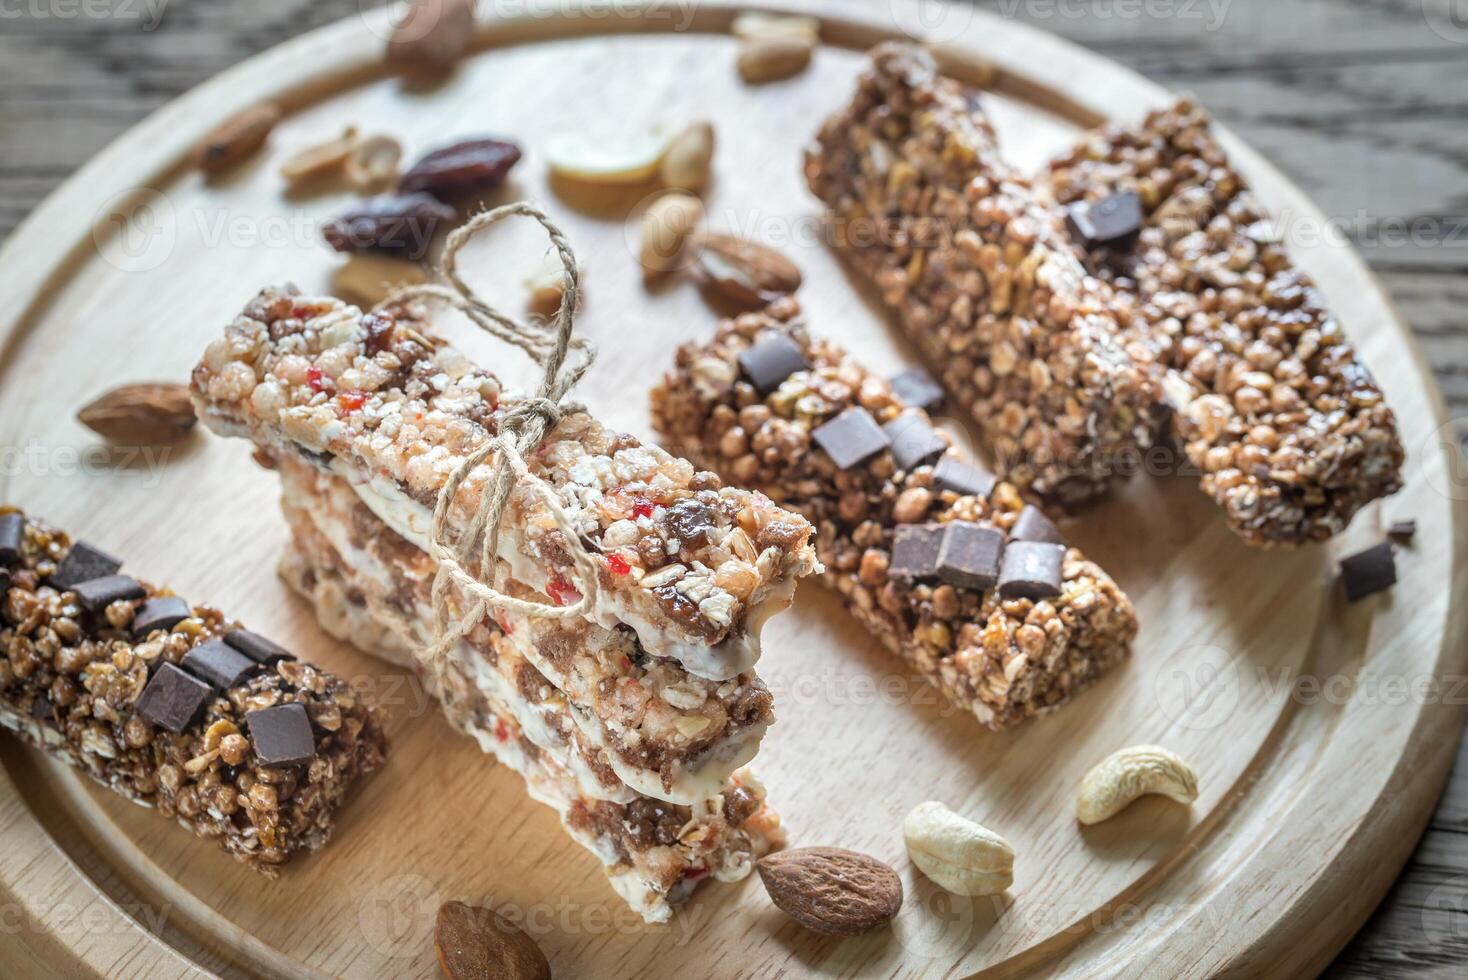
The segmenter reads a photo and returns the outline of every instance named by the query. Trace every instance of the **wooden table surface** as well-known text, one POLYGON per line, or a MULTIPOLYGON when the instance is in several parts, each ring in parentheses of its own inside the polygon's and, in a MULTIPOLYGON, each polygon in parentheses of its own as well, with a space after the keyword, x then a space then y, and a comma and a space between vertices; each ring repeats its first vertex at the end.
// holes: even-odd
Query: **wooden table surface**
MULTIPOLYGON (((1331 232, 1349 235, 1386 285, 1432 363, 1461 437, 1468 438, 1468 331, 1463 324, 1468 281, 1468 2, 1454 0, 981 0, 981 6, 1078 41, 1174 89, 1192 92, 1218 117, 1290 175, 1332 219, 1331 232)), ((7 235, 52 188, 114 137, 164 102, 236 62, 308 29, 351 15, 374 0, 3 0, 0 4, 0 239, 7 235)), ((1328 971, 1329 977, 1457 977, 1468 971, 1468 751, 1460 746, 1457 767, 1413 858, 1381 907, 1328 971)))

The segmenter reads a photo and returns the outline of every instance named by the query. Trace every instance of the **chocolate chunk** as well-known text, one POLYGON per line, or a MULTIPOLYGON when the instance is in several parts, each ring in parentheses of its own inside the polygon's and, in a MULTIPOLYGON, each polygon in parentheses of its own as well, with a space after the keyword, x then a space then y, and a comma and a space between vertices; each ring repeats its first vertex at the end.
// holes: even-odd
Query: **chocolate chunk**
POLYGON ((225 642, 258 663, 271 664, 284 660, 296 659, 291 653, 265 637, 240 627, 224 635, 225 642))
POLYGON ((140 717, 172 732, 179 733, 188 726, 212 695, 209 686, 171 663, 164 662, 157 668, 137 703, 136 712, 140 717))
POLYGON ((186 601, 176 596, 153 598, 143 603, 135 613, 132 624, 133 635, 137 638, 145 638, 155 630, 169 631, 180 622, 192 615, 192 610, 186 601))
POLYGON ((743 374, 761 396, 766 396, 774 391, 792 374, 810 369, 798 345, 785 336, 776 333, 740 353, 737 359, 743 374))
POLYGON ((928 411, 941 405, 945 393, 934 378, 924 369, 915 367, 904 371, 891 378, 890 383, 894 392, 907 406, 928 411))
POLYGON ((1353 602, 1389 588, 1397 582, 1393 548, 1390 542, 1382 542, 1339 561, 1348 600, 1353 602))
POLYGON ((1143 219, 1141 196, 1132 191, 1122 191, 1095 202, 1079 202, 1068 207, 1067 225, 1082 245, 1088 250, 1098 246, 1124 244, 1141 230, 1143 219))
POLYGON ((947 450, 948 445, 929 424, 925 417, 915 412, 905 412, 884 426, 883 430, 891 443, 894 461, 899 470, 910 471, 939 457, 947 450))
POLYGON ((239 652, 222 640, 214 639, 192 648, 184 657, 181 663, 183 668, 221 691, 234 687, 248 674, 261 668, 261 664, 239 652))
POLYGON ((1414 518, 1394 522, 1387 528, 1387 535, 1404 543, 1408 543, 1414 538, 1417 528, 1417 523, 1414 518))
POLYGON ((25 522, 23 516, 17 513, 11 513, 0 516, 0 565, 9 566, 17 563, 20 558, 20 549, 24 531, 25 522))
POLYGON ((941 580, 955 586, 969 589, 988 590, 996 584, 1005 543, 1003 534, 996 529, 970 522, 957 521, 947 524, 938 558, 938 575, 941 580))
POLYGON ((980 467, 963 462, 955 456, 947 456, 939 460, 933 471, 934 486, 941 491, 950 491, 962 496, 988 497, 997 482, 994 476, 980 467))
POLYGON ((1034 600, 1053 597, 1060 594, 1062 579, 1062 563, 1065 552, 1064 546, 1042 542, 1013 541, 1005 549, 1000 570, 998 590, 1000 595, 1006 598, 1026 598, 1034 600))
POLYGON ((316 748, 310 721, 304 703, 294 702, 247 713, 245 719, 256 755, 263 765, 291 765, 307 762, 314 756, 316 748))
POLYGON ((1016 540, 1057 544, 1063 544, 1064 540, 1057 528, 1042 511, 1032 505, 1026 505, 1021 511, 1010 532, 1010 537, 1016 540))
POLYGON ((856 407, 847 410, 814 430, 811 436, 817 444, 828 453, 840 469, 849 469, 888 448, 888 438, 870 414, 864 408, 856 407))
POLYGON ((122 575, 109 575, 104 577, 84 581, 71 588, 81 605, 87 612, 99 613, 114 601, 142 599, 146 596, 146 591, 141 584, 131 577, 122 575))
POLYGON ((123 565, 121 561, 85 542, 77 541, 50 577, 49 582, 53 587, 63 590, 70 589, 83 582, 115 575, 123 565))
POLYGON ((889 577, 908 580, 931 578, 937 574, 940 552, 945 532, 942 524, 909 525, 900 525, 895 529, 892 554, 888 570, 889 577))

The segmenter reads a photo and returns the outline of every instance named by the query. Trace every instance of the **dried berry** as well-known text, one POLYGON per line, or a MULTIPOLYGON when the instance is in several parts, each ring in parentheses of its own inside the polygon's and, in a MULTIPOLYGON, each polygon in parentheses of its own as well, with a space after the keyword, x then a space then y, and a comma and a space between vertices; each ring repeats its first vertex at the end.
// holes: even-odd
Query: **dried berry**
POLYGON ((498 186, 521 157, 521 151, 515 144, 497 139, 488 138, 461 142, 428 154, 403 174, 398 183, 401 192, 427 192, 437 195, 467 191, 488 191, 498 186))
POLYGON ((547 959, 532 938, 504 917, 490 909, 478 908, 454 900, 440 906, 436 919, 434 943, 442 971, 451 980, 550 980, 551 972, 547 959))
POLYGON ((169 383, 148 383, 123 386, 108 392, 80 410, 78 420, 99 434, 118 443, 137 446, 153 445, 176 442, 189 434, 197 420, 185 385, 169 383))
POLYGON ((427 253, 434 234, 441 223, 455 218, 456 210, 425 193, 416 193, 384 195, 370 199, 323 227, 323 236, 336 251, 345 252, 372 250, 385 252, 417 260, 427 253))

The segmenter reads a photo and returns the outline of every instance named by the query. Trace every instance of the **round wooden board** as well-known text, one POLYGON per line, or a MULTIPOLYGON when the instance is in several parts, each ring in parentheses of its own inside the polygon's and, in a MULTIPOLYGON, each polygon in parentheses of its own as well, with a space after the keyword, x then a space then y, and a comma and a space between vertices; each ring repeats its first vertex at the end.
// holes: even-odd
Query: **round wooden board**
MULTIPOLYGON (((587 269, 588 298, 578 324, 603 353, 578 394, 607 422, 650 438, 644 395, 680 340, 707 335, 716 319, 690 284, 643 290, 624 220, 651 187, 595 203, 547 182, 542 146, 560 130, 618 135, 707 116, 720 134, 709 222, 779 246, 803 266, 808 321, 876 367, 912 361, 873 296, 820 243, 817 202, 802 187, 799 152, 822 118, 848 98, 866 46, 912 29, 941 40, 948 70, 993 89, 987 101, 1012 160, 1034 167, 1100 118, 1133 119, 1170 96, 1120 67, 1053 38, 967 8, 787 0, 780 7, 821 15, 824 43, 808 73, 758 89, 737 81, 728 0, 670 6, 523 4, 529 14, 481 28, 478 52, 441 88, 410 89, 381 70, 384 11, 322 29, 253 59, 170 105, 118 140, 37 210, 0 252, 7 306, 0 314, 0 496, 127 557, 135 572, 221 606, 376 694, 390 709, 391 762, 350 800, 332 843, 270 884, 168 823, 7 739, 0 743, 1 951, 21 972, 123 976, 250 975, 437 976, 430 926, 438 901, 456 898, 508 907, 522 916, 561 977, 1099 975, 1296 974, 1318 970, 1360 924, 1404 862, 1436 799, 1461 726, 1462 618, 1449 599, 1464 589, 1464 481, 1438 395, 1408 332, 1350 248, 1311 241, 1293 252, 1326 291, 1398 413, 1409 454, 1406 490, 1362 514, 1344 540, 1287 554, 1245 549, 1186 477, 1143 479, 1066 529, 1133 597, 1144 626, 1132 660, 1060 712, 999 736, 948 709, 846 619, 834 598, 812 584, 768 630, 761 670, 776 693, 779 720, 756 763, 796 845, 837 845, 872 853, 902 870, 907 904, 890 930, 840 942, 805 932, 772 907, 757 882, 705 886, 668 926, 644 927, 519 781, 449 729, 410 678, 326 638, 273 572, 285 536, 272 475, 252 465, 245 444, 202 436, 166 457, 111 454, 73 419, 77 407, 118 382, 185 377, 199 353, 259 287, 284 281, 327 292, 340 259, 320 243, 317 227, 353 199, 341 190, 288 199, 276 170, 284 155, 354 124, 400 137, 411 156, 467 135, 511 134, 527 151, 500 200, 536 200, 565 226, 587 269), (1018 853, 1014 888, 997 899, 961 900, 933 888, 905 859, 899 824, 910 806, 934 797, 1006 835, 1018 853), (1109 751, 1138 742, 1163 742, 1196 764, 1202 795, 1191 809, 1147 799, 1104 826, 1081 830, 1072 814, 1079 776, 1109 751), (209 185, 186 166, 189 147, 224 116, 267 97, 291 110, 263 155, 209 185), (1408 515, 1421 527, 1394 592, 1348 607, 1333 584, 1334 557, 1408 515)), ((1272 168, 1225 133, 1230 152, 1268 206, 1301 228, 1324 227, 1316 209, 1272 168)), ((470 254, 471 279, 513 295, 523 275, 505 238, 470 254)), ((526 377, 523 362, 464 339, 512 377, 526 377)))

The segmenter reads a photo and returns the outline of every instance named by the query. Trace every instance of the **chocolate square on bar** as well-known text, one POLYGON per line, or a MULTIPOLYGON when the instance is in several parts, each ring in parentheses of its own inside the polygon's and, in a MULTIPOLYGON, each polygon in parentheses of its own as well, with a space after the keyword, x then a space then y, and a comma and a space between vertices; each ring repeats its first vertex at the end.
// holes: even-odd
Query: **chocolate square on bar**
POLYGON ((85 542, 79 541, 74 543, 70 551, 50 577, 49 584, 61 590, 71 589, 83 582, 115 575, 122 566, 122 562, 85 542))
POLYGON ((892 377, 890 383, 894 392, 907 406, 929 411, 941 405, 945 395, 944 391, 928 371, 915 366, 892 377))
POLYGON ((141 639, 146 637, 155 630, 169 631, 181 621, 192 616, 192 610, 187 602, 177 596, 156 597, 145 602, 136 610, 131 627, 134 637, 141 639))
POLYGON ((1021 511, 1010 531, 1011 537, 1016 540, 1060 544, 1064 544, 1064 539, 1056 527, 1042 511, 1032 505, 1026 505, 1021 511))
POLYGON ((136 713, 144 719, 177 734, 188 727, 211 696, 210 687, 171 663, 166 662, 159 665, 137 703, 136 713))
POLYGON ((874 456, 888 448, 888 438, 867 410, 854 406, 812 431, 812 437, 818 446, 826 452, 841 469, 848 469, 874 456))
POLYGON ((907 524, 898 526, 894 532, 894 542, 888 570, 889 577, 912 581, 935 577, 938 572, 939 555, 945 533, 944 526, 940 524, 907 524))
POLYGON ((910 471, 939 457, 947 450, 948 445, 931 426, 923 416, 915 412, 905 412, 883 426, 883 430, 890 441, 895 464, 899 470, 910 471))
POLYGON ((785 335, 774 334, 740 353, 737 359, 741 369, 747 379, 761 396, 766 396, 776 390, 792 374, 810 368, 798 346, 785 335))
POLYGON ((223 691, 233 687, 251 672, 260 669, 261 665, 219 639, 212 639, 191 649, 184 657, 181 663, 182 667, 193 675, 207 682, 216 689, 223 691))
POLYGON ((9 566, 17 563, 20 558, 20 549, 24 533, 25 521, 20 513, 10 513, 0 516, 0 566, 9 566))
POLYGON ((1054 597, 1061 593, 1062 563, 1065 552, 1064 546, 1042 542, 1012 541, 1004 551, 999 578, 998 592, 1004 598, 1026 598, 1034 600, 1054 597))
POLYGON ((980 467, 963 462, 955 456, 949 455, 939 460, 934 469, 933 476, 935 488, 941 491, 950 491, 961 496, 988 497, 997 482, 994 476, 980 467))
POLYGON ((1415 519, 1406 519, 1393 522, 1387 529, 1387 535, 1404 543, 1410 543, 1414 537, 1417 529, 1417 523, 1415 519))
POLYGON ((239 628, 226 633, 223 639, 226 643, 258 663, 268 665, 284 660, 295 660, 294 655, 265 637, 243 628, 239 628))
POLYGON ((1088 250, 1103 245, 1125 244, 1140 231, 1144 220, 1141 197, 1133 191, 1120 191, 1096 202, 1077 202, 1067 208, 1067 225, 1082 246, 1088 250))
POLYGON ((1003 534, 996 529, 969 522, 955 521, 947 524, 938 560, 938 577, 948 584, 967 589, 988 590, 996 584, 1005 543, 1003 534))
POLYGON ((1340 565, 1343 581, 1349 601, 1354 602, 1395 585, 1397 579, 1393 548, 1390 542, 1382 542, 1341 560, 1340 565))
POLYGON ((146 591, 141 584, 131 577, 122 575, 110 575, 85 581, 71 588, 76 595, 80 604, 88 613, 99 613, 114 601, 143 599, 146 595, 146 591))
POLYGON ((261 763, 267 765, 291 765, 305 763, 315 755, 316 747, 310 721, 304 703, 294 702, 247 713, 245 720, 256 755, 261 763))

